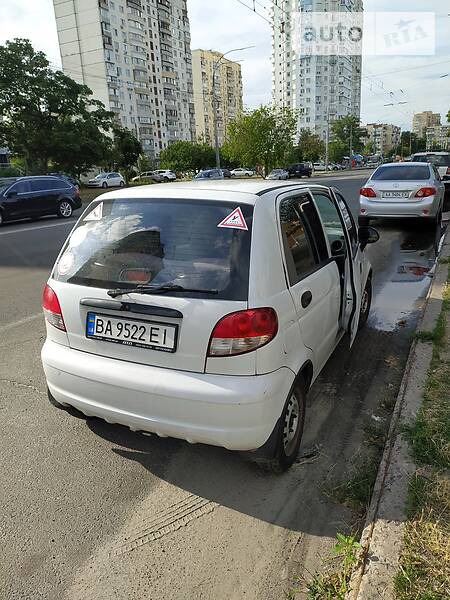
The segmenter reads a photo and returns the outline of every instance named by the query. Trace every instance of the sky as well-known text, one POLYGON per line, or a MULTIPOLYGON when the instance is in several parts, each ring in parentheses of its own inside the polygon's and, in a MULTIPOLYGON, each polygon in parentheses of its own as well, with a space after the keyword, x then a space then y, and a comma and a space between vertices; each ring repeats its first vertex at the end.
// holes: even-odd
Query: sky
MULTIPOLYGON (((450 4, 446 0, 383 0, 364 0, 365 11, 432 11, 436 13, 436 50, 433 56, 368 56, 363 58, 362 102, 361 123, 378 122, 394 123, 404 129, 411 129, 412 113, 427 110, 442 113, 443 123, 450 106, 450 4), (393 98, 408 104, 384 106, 393 102, 393 98)), ((257 15, 251 10, 253 0, 187 0, 191 28, 192 48, 216 49, 222 52, 247 46, 255 47, 230 54, 230 59, 241 60, 244 89, 244 105, 251 108, 271 101, 271 29, 267 12, 272 0, 256 0, 257 15)), ((0 0, 0 44, 15 37, 25 37, 30 39, 36 49, 43 50, 55 67, 60 67, 60 60, 52 0, 0 0)))

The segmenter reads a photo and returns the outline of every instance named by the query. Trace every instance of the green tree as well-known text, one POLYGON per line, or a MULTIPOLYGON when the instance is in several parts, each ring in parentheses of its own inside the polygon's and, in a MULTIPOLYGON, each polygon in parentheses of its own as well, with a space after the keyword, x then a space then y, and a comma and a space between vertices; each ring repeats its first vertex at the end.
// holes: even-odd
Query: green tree
POLYGON ((212 147, 204 143, 195 143, 182 140, 173 143, 161 152, 160 158, 162 167, 173 170, 177 172, 182 172, 201 169, 208 167, 212 167, 215 163, 215 152, 212 147))
POLYGON ((310 130, 305 128, 300 131, 298 144, 294 147, 291 159, 291 162, 297 162, 306 161, 315 162, 325 154, 325 144, 317 135, 312 133, 310 130))
POLYGON ((347 150, 346 154, 350 153, 350 140, 351 142, 352 150, 356 152, 362 151, 363 147, 363 143, 362 139, 366 134, 366 130, 360 126, 359 119, 353 115, 348 115, 332 122, 331 128, 333 140, 341 142, 346 145, 347 150))
POLYGON ((116 166, 123 171, 126 179, 129 180, 132 168, 137 164, 139 158, 143 151, 142 144, 129 129, 114 127, 114 140, 112 157, 116 166))
POLYGON ((50 163, 58 165, 63 163, 67 171, 79 174, 106 158, 109 150, 109 143, 105 134, 112 129, 113 114, 106 111, 102 103, 93 99, 91 90, 87 87, 79 84, 59 71, 53 71, 44 53, 35 51, 28 39, 16 39, 0 46, 0 115, 4 116, 0 128, 0 145, 7 145, 13 154, 23 157, 26 172, 46 172, 50 163), (70 143, 70 151, 66 150, 70 143))
POLYGON ((426 150, 426 138, 419 138, 416 134, 409 131, 403 131, 401 134, 401 138, 399 146, 395 149, 395 153, 405 157, 418 152, 426 150))
POLYGON ((349 149, 344 142, 340 140, 336 140, 329 143, 329 161, 337 163, 342 163, 345 156, 348 156, 349 149))
POLYGON ((252 111, 247 111, 231 122, 228 129, 227 150, 230 159, 238 162, 242 165, 253 166, 260 164, 264 165, 266 175, 273 167, 284 165, 292 154, 293 140, 297 123, 297 113, 287 108, 267 106, 263 106, 252 111))
POLYGON ((375 150, 375 146, 373 140, 368 140, 363 149, 363 154, 367 156, 368 155, 373 155, 375 150))

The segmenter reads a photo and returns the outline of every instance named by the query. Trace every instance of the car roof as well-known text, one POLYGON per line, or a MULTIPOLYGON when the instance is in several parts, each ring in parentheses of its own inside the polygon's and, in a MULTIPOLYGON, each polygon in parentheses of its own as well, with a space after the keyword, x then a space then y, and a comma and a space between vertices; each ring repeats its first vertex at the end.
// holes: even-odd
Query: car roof
POLYGON ((430 166, 430 164, 428 163, 417 161, 406 161, 404 162, 397 162, 385 163, 379 166, 379 168, 387 167, 387 166, 391 167, 408 166, 430 166))
POLYGON ((202 200, 211 200, 215 193, 220 194, 220 198, 216 196, 217 200, 235 202, 240 201, 255 205, 259 197, 274 190, 289 191, 289 189, 304 190, 311 187, 327 189, 327 186, 315 184, 303 184, 296 182, 265 180, 240 182, 232 180, 200 180, 167 184, 157 184, 127 188, 109 192, 98 196, 96 200, 103 199, 119 199, 172 198, 178 198, 202 200))

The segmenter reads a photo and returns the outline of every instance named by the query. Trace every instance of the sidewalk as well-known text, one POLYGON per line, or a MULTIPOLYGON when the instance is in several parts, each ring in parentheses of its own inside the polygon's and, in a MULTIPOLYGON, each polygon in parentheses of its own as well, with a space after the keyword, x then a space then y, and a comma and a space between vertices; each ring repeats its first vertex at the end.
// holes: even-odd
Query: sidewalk
POLYGON ((426 502, 436 495, 433 485, 448 491, 448 472, 443 476, 437 471, 448 466, 448 425, 450 341, 450 300, 444 301, 449 277, 450 227, 444 240, 423 317, 411 349, 392 418, 390 428, 361 539, 362 557, 360 566, 352 576, 350 600, 406 599, 424 598, 437 599, 450 598, 450 583, 444 560, 449 561, 448 538, 443 544, 441 528, 448 529, 449 523, 442 522, 443 514, 448 516, 448 505, 441 496, 440 515, 434 514, 439 523, 425 523, 425 530, 433 529, 434 547, 426 557, 426 542, 424 531, 418 536, 417 532, 426 509, 426 502), (433 561, 444 561, 441 572, 426 573, 433 561), (424 595, 417 595, 419 585, 424 585, 424 595), (446 589, 441 596, 439 591, 435 594, 435 586, 446 589), (422 544, 421 548, 413 546, 420 539, 422 544), (433 593, 428 595, 429 587, 433 587, 433 593))

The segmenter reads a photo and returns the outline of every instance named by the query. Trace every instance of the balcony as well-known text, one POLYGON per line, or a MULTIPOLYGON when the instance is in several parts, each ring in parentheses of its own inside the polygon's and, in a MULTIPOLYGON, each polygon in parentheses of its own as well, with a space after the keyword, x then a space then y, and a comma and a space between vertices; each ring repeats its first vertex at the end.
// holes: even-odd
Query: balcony
POLYGON ((134 8, 139 10, 143 10, 141 0, 126 0, 126 4, 131 8, 134 8))

